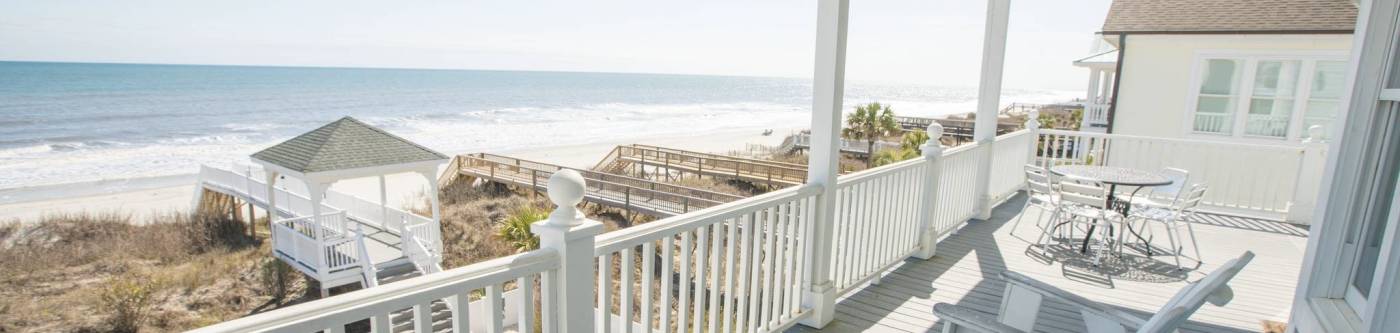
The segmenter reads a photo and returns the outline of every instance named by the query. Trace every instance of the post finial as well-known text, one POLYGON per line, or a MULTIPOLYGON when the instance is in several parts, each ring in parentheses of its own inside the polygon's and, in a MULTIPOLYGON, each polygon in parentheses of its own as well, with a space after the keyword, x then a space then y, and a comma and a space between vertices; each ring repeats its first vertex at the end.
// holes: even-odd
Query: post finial
POLYGON ((575 170, 565 169, 554 173, 548 181, 548 196, 557 207, 550 215, 548 224, 562 226, 573 226, 583 223, 584 215, 575 206, 584 199, 586 187, 585 179, 575 170))
POLYGON ((926 131, 931 141, 937 138, 941 138, 944 134, 945 129, 939 122, 933 121, 928 126, 926 131))
POLYGON ((1025 127, 1029 129, 1039 129, 1041 124, 1038 120, 1040 113, 1037 109, 1033 109, 1029 111, 1027 119, 1025 123, 1025 127))
POLYGON ((1310 142, 1321 142, 1324 138, 1326 130, 1324 126, 1319 124, 1315 124, 1307 128, 1308 136, 1305 141, 1310 142))

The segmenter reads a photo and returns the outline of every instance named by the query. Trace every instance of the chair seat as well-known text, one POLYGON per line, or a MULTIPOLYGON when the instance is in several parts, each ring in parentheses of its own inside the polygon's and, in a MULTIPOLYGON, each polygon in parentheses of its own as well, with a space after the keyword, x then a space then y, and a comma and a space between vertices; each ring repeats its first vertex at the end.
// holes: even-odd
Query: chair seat
POLYGON ((1164 200, 1156 199, 1145 197, 1135 197, 1130 201, 1134 208, 1141 207, 1163 208, 1167 208, 1171 207, 1172 202, 1169 200, 1164 200))
POLYGON ((1139 208, 1135 206, 1130 212, 1131 217, 1165 222, 1174 220, 1176 214, 1175 210, 1157 207, 1143 207, 1139 208))
POLYGON ((1079 205, 1067 205, 1064 209, 1071 215, 1085 218, 1105 220, 1116 219, 1121 216, 1117 213, 1109 210, 1094 207, 1079 205))

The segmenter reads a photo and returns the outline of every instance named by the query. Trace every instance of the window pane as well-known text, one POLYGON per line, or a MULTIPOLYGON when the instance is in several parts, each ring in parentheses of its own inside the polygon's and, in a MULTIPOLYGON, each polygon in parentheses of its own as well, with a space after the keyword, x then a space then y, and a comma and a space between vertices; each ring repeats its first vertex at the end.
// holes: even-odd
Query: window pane
POLYGON ((1395 140, 1400 135, 1395 131, 1400 130, 1400 117, 1396 117, 1395 112, 1400 112, 1400 107, 1396 102, 1382 103, 1383 111, 1391 114, 1382 114, 1373 126, 1385 133, 1377 138, 1381 143, 1366 153, 1376 158, 1366 170, 1372 177, 1372 187, 1368 191, 1370 195, 1365 212, 1361 217, 1361 223, 1354 223, 1349 226, 1349 238, 1346 243, 1357 246, 1359 259, 1356 267, 1352 272, 1351 285, 1364 296, 1370 293, 1384 232, 1387 225, 1391 223, 1390 214, 1397 183, 1397 170, 1400 170, 1400 146, 1396 145, 1395 140))
POLYGON ((1246 121, 1245 135, 1257 136, 1286 137, 1290 123, 1294 104, 1293 100, 1299 78, 1300 61, 1285 61, 1269 60, 1258 62, 1253 81, 1253 89, 1246 121))
POLYGON ((1298 61, 1259 61, 1257 67, 1257 71, 1255 75, 1253 96, 1292 96, 1297 82, 1299 63, 1298 61))
POLYGON ((1341 99, 1345 86, 1345 72, 1346 62, 1340 61, 1317 61, 1310 93, 1310 98, 1315 99, 1321 98, 1332 99, 1341 99))
POLYGON ((1231 129, 1232 115, 1235 103, 1235 99, 1230 97, 1200 96, 1198 101, 1197 112, 1195 116, 1194 129, 1196 132, 1219 133, 1229 133, 1231 129))
POLYGON ((1246 134, 1257 136, 1286 137, 1289 126, 1291 115, 1289 111, 1293 106, 1293 101, 1282 99, 1277 100, 1263 99, 1253 99, 1246 120, 1246 134))
POLYGON ((1320 139, 1326 140, 1335 129, 1331 128, 1339 109, 1345 84, 1345 75, 1346 61, 1318 61, 1315 66, 1309 93, 1309 100, 1306 105, 1302 122, 1302 127, 1305 132, 1301 134, 1307 139, 1310 128, 1315 125, 1323 126, 1320 139))
POLYGON ((1390 66, 1391 70, 1388 87, 1390 89, 1400 89, 1400 39, 1397 39, 1396 46, 1392 48, 1391 62, 1390 66))
POLYGON ((1207 61, 1205 68, 1201 88, 1201 94, 1229 95, 1233 94, 1234 88, 1239 77, 1242 71, 1242 67, 1239 60, 1217 59, 1211 59, 1207 61))

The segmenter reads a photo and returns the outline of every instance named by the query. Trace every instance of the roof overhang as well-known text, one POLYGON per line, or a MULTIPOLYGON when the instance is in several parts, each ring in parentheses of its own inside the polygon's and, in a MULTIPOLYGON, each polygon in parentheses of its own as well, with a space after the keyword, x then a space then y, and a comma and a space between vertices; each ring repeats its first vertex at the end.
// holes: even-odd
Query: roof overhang
POLYGON ((412 172, 436 174, 438 166, 449 161, 451 159, 431 160, 357 168, 305 173, 293 170, 274 163, 268 162, 254 157, 250 159, 255 163, 262 165, 264 169, 284 175, 316 183, 327 184, 342 180, 412 172))

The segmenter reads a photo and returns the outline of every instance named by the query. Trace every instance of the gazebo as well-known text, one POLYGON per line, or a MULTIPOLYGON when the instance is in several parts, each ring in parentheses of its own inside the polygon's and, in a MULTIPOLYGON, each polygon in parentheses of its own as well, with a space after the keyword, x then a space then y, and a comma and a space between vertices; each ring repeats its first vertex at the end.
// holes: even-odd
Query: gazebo
POLYGON ((271 229, 274 255, 321 282, 323 297, 331 287, 362 281, 366 287, 377 285, 374 263, 365 244, 363 228, 370 227, 399 236, 397 250, 424 275, 441 269, 440 210, 438 197, 437 168, 449 158, 445 155, 347 116, 251 155, 252 161, 262 166, 266 172, 267 200, 279 215, 292 217, 273 221, 271 229), (431 188, 431 217, 423 217, 388 207, 385 175, 415 172, 422 175, 431 188), (366 207, 373 203, 344 194, 328 191, 338 181, 376 176, 379 181, 378 207, 366 207), (307 187, 306 198, 284 191, 284 207, 278 207, 274 186, 280 177, 300 179, 307 187))

